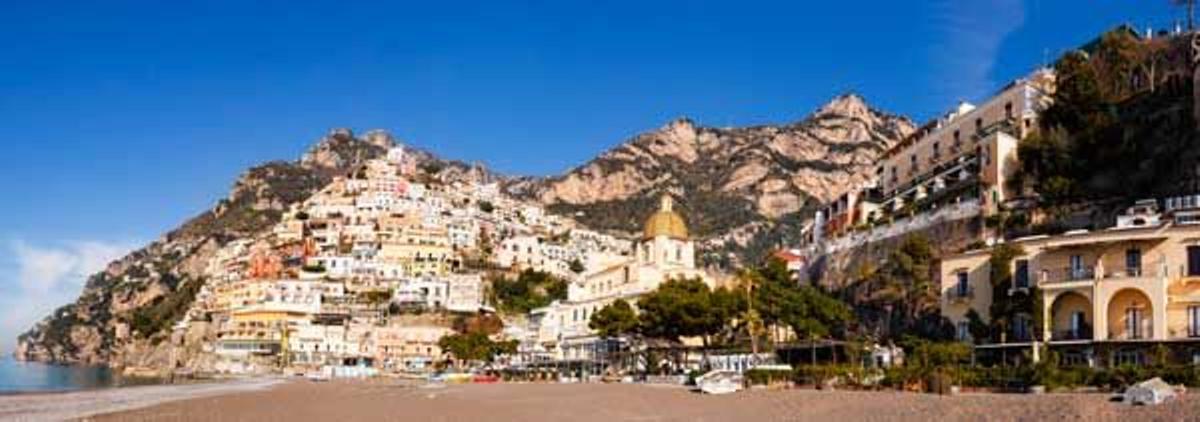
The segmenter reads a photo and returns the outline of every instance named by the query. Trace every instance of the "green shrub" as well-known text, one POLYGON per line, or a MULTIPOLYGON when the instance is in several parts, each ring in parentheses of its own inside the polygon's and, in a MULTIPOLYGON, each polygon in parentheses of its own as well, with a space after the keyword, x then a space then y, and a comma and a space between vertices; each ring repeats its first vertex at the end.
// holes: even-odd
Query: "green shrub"
POLYGON ((744 377, 747 383, 751 385, 769 385, 783 383, 793 379, 794 371, 775 369, 750 369, 744 373, 744 377))

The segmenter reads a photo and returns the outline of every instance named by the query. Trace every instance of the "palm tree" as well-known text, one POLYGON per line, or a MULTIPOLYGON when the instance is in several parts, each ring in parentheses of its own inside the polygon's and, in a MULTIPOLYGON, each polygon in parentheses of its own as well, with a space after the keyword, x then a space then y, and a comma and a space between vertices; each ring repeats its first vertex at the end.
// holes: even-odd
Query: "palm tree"
POLYGON ((1180 6, 1186 6, 1187 10, 1187 27, 1188 31, 1192 31, 1194 29, 1195 5, 1195 0, 1171 0, 1173 4, 1180 6))

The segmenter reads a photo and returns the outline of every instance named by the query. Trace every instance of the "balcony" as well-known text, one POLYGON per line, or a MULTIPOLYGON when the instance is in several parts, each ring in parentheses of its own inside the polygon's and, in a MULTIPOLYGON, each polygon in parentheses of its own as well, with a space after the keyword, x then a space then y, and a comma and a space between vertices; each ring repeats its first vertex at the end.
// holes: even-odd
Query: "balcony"
POLYGON ((1150 331, 1148 327, 1137 332, 1133 332, 1124 330, 1114 331, 1110 331, 1108 336, 1109 340, 1122 341, 1131 341, 1146 340, 1150 338, 1150 331))
POLYGON ((1092 340, 1093 336, 1092 328, 1088 327, 1078 327, 1080 328, 1053 331, 1051 334, 1051 341, 1069 341, 1092 340))
POLYGON ((1002 132, 1014 137, 1018 137, 1018 122, 1014 119, 1009 118, 1001 120, 980 128, 970 137, 973 141, 978 142, 997 132, 1002 132))
POLYGON ((1067 283, 1083 281, 1092 281, 1096 280, 1094 267, 1068 267, 1068 268, 1041 270, 1040 277, 1041 284, 1046 284, 1067 283))
POLYGON ((1200 340, 1200 327, 1194 326, 1190 326, 1182 329, 1176 328, 1169 329, 1169 335, 1171 339, 1186 340, 1200 340))
POLYGON ((959 286, 950 289, 946 291, 946 295, 949 302, 954 303, 966 303, 971 301, 974 297, 974 291, 972 287, 963 287, 959 286))

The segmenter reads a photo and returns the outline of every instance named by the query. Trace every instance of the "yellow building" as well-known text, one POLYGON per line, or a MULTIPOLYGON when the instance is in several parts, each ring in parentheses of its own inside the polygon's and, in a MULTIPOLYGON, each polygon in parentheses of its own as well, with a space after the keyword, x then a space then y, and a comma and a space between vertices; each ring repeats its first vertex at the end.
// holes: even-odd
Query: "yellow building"
POLYGON ((434 363, 442 359, 443 353, 439 343, 442 337, 454 334, 453 330, 445 327, 433 326, 388 326, 376 328, 373 333, 375 356, 377 361, 386 369, 399 372, 423 372, 432 369, 434 363))
POLYGON ((418 225, 412 225, 401 228, 398 232, 381 235, 380 249, 378 259, 382 263, 402 266, 406 276, 441 276, 447 274, 451 270, 454 255, 447 230, 440 227, 426 227, 418 225))
POLYGON ((1018 315, 1008 333, 1003 333, 1002 342, 982 347, 1020 346, 1043 342, 1060 351, 1067 362, 1105 365, 1146 362, 1149 346, 1160 344, 1172 346, 1176 359, 1190 362, 1200 355, 1200 224, 1170 223, 1020 239, 1008 242, 1024 251, 1011 262, 1012 280, 1008 285, 994 287, 990 278, 990 250, 978 250, 944 258, 941 264, 942 315, 955 324, 960 338, 970 338, 967 312, 973 309, 985 320, 990 320, 989 309, 995 294, 1012 295, 1025 290, 1040 295, 1042 326, 1033 326, 1034 315, 1018 315))

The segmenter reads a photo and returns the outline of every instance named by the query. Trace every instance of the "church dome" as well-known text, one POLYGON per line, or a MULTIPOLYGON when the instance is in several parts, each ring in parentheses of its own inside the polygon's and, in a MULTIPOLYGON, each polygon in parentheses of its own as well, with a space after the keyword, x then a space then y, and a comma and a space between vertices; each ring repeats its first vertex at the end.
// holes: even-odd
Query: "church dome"
POLYGON ((669 195, 664 195, 661 200, 660 209, 648 218, 644 225, 643 236, 644 239, 651 239, 660 236, 667 236, 674 239, 685 240, 688 238, 688 230, 685 222, 682 216, 672 210, 673 204, 669 195))

